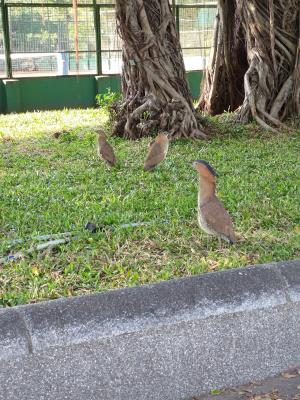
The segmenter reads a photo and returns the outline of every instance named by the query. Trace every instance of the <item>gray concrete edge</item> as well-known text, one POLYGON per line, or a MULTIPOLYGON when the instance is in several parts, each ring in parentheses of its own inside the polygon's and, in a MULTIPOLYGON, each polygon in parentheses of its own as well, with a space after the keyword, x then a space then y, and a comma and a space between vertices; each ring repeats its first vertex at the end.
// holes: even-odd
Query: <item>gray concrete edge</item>
POLYGON ((60 348, 97 341, 135 332, 145 332, 163 326, 188 323, 198 320, 203 320, 212 316, 221 316, 230 318, 233 314, 249 312, 260 309, 271 309, 281 305, 295 303, 296 307, 300 307, 300 260, 266 264, 206 274, 163 282, 156 284, 111 291, 94 295, 66 298, 29 305, 0 309, 0 361, 11 360, 25 356, 46 352, 53 348, 60 348))

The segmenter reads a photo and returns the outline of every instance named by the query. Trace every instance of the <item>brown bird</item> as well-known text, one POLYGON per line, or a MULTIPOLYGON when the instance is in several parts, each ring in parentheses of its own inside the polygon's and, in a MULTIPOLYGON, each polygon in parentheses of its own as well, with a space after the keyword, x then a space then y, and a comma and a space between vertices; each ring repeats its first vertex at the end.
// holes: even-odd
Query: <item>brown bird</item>
POLYGON ((148 171, 152 169, 162 161, 164 160, 166 156, 168 151, 169 141, 167 136, 163 133, 159 133, 155 140, 156 141, 151 142, 150 145, 148 153, 146 159, 144 163, 144 171, 148 171))
POLYGON ((106 139, 106 135, 104 131, 100 130, 98 134, 97 152, 98 152, 99 157, 101 157, 109 167, 112 167, 116 165, 116 159, 112 146, 108 143, 106 139))
POLYGON ((236 238, 234 233, 232 221, 230 216, 221 203, 215 194, 216 186, 216 178, 217 174, 211 166, 205 160, 198 160, 193 163, 194 168, 198 171, 199 177, 198 209, 198 221, 200 226, 206 233, 217 236, 220 243, 222 239, 232 244, 236 242, 236 238))

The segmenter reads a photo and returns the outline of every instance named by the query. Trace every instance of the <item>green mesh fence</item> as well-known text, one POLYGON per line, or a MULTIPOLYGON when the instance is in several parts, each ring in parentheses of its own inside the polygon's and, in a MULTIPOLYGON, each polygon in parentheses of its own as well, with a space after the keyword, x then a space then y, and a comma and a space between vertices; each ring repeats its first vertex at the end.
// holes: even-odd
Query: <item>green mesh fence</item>
POLYGON ((5 65, 4 49, 4 45, 3 28, 2 20, 0 17, 0 77, 6 76, 5 75, 6 70, 5 65))
POLYGON ((73 11, 71 7, 33 7, 8 7, 8 13, 10 44, 13 76, 18 76, 24 74, 64 74, 77 73, 77 64, 79 73, 96 73, 96 39, 94 23, 94 14, 92 8, 78 8, 78 41, 79 55, 77 63, 75 49, 75 26, 74 22, 73 11))
POLYGON ((195 70, 204 69, 207 63, 212 44, 214 20, 215 20, 216 8, 196 7, 190 7, 188 8, 179 8, 179 30, 181 46, 182 46, 185 65, 187 70, 195 70))
MULTIPOLYGON (((7 28, 10 51, 10 77, 81 74, 116 74, 121 72, 121 41, 117 35, 114 5, 115 0, 78 0, 78 54, 76 54, 74 14, 71 0, 2 0, 0 24, 0 76, 4 76, 6 72, 5 63, 5 41, 3 33, 3 24, 7 28)), ((178 0, 169 2, 175 7, 173 9, 183 51, 186 70, 199 70, 205 67, 211 47, 214 21, 216 10, 216 2, 203 0, 178 0)))
POLYGON ((121 64, 122 60, 121 53, 122 45, 121 41, 116 32, 117 29, 116 24, 115 12, 114 8, 101 8, 100 11, 101 40, 102 70, 103 74, 116 74, 121 72, 121 64))

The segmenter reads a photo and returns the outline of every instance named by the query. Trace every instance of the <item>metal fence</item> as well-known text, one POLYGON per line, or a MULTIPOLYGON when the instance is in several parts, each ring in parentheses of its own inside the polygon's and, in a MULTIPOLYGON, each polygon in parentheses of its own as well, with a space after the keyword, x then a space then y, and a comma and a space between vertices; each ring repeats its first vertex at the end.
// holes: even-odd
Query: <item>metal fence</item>
MULTIPOLYGON (((21 0, 15 1, 1 0, 0 31, 0 77, 42 76, 83 74, 116 74, 121 72, 121 42, 116 33, 115 6, 115 0, 78 0, 78 9, 77 18, 79 58, 76 57, 75 30, 75 18, 72 6, 72 0, 21 0)), ((204 69, 212 42, 213 27, 216 10, 216 0, 170 0, 175 17, 187 70, 197 70, 204 69)))

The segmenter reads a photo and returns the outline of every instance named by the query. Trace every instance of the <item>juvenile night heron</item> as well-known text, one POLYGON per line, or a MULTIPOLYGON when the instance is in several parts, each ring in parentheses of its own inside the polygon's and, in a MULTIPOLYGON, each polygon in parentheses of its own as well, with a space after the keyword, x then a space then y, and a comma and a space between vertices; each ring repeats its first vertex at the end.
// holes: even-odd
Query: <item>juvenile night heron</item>
POLYGON ((232 244, 236 242, 232 221, 230 216, 222 204, 217 197, 215 192, 216 188, 216 178, 217 174, 210 164, 203 160, 196 160, 193 164, 199 175, 198 209, 198 221, 201 228, 208 234, 217 236, 220 243, 222 239, 232 244))
POLYGON ((167 154, 168 150, 169 143, 168 136, 163 133, 159 133, 155 140, 156 141, 151 142, 148 153, 146 159, 144 163, 144 171, 148 171, 154 168, 161 162, 164 160, 167 154))
POLYGON ((101 157, 109 167, 112 167, 116 165, 116 159, 113 148, 112 147, 107 141, 106 135, 104 131, 100 130, 98 134, 97 152, 98 152, 99 157, 101 157))

